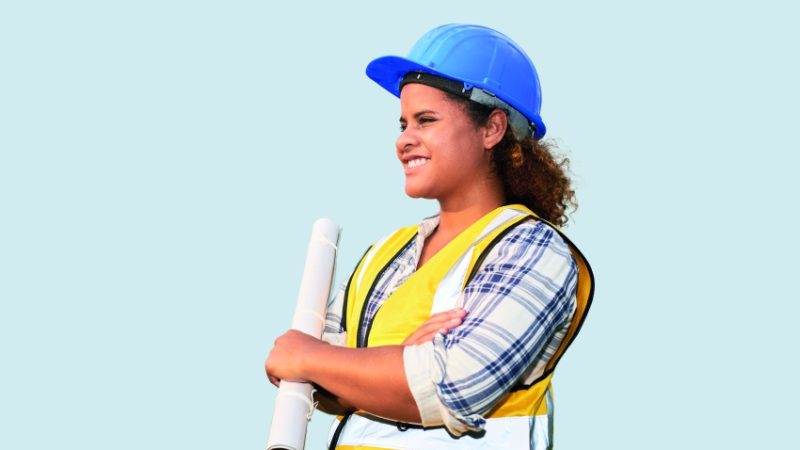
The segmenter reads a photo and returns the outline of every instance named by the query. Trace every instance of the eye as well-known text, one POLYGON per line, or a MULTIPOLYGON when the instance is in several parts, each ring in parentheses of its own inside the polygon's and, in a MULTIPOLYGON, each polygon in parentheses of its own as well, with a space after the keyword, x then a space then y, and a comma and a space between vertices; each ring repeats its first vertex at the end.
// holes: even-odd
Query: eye
POLYGON ((418 122, 421 124, 431 123, 436 121, 436 119, 432 117, 428 117, 424 116, 419 118, 418 122))
POLYGON ((402 122, 399 126, 399 130, 400 132, 404 132, 406 129, 407 128, 407 124, 403 123, 402 122))

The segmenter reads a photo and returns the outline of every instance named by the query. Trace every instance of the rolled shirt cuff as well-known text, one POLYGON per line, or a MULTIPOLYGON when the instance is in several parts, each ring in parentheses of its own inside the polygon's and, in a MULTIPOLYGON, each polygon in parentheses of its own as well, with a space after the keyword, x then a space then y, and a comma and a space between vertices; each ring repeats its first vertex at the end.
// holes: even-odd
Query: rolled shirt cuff
POLYGON ((330 344, 338 346, 346 346, 347 338, 347 332, 342 332, 338 333, 323 333, 321 340, 330 344))
POLYGON ((432 374, 438 373, 435 366, 433 342, 411 346, 406 346, 403 353, 404 367, 407 383, 418 408, 423 427, 439 426, 444 425, 452 434, 459 436, 468 431, 481 431, 486 421, 479 415, 472 415, 468 417, 463 417, 452 411, 440 400, 432 374))

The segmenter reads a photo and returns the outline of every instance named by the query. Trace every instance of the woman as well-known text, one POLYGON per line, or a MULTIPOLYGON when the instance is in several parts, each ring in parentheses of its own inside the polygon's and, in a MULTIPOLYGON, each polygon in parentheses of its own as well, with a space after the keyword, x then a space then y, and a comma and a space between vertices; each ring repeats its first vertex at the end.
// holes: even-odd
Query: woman
POLYGON ((340 294, 329 307, 325 342, 292 330, 278 338, 265 366, 272 383, 284 379, 309 381, 317 385, 321 410, 343 415, 336 424, 330 447, 370 449, 419 448, 551 448, 552 439, 552 406, 549 381, 555 365, 581 326, 593 292, 591 270, 582 255, 553 225, 566 223, 565 210, 574 201, 569 179, 541 140, 546 129, 539 115, 541 97, 536 69, 522 50, 506 36, 485 27, 453 24, 439 27, 422 36, 407 58, 388 56, 373 60, 366 74, 401 100, 401 132, 396 142, 397 155, 404 168, 408 196, 438 200, 441 212, 416 226, 403 228, 374 244, 363 257, 340 294))

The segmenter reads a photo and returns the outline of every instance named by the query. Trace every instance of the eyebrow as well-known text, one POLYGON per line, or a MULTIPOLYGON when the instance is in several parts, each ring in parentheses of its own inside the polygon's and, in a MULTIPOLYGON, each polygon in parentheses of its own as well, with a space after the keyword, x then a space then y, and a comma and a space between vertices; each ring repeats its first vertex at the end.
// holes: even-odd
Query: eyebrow
MULTIPOLYGON (((423 110, 416 112, 413 116, 414 119, 418 119, 421 116, 427 114, 436 114, 436 112, 432 110, 423 110)), ((402 115, 399 119, 400 122, 404 122, 406 120, 402 115)))

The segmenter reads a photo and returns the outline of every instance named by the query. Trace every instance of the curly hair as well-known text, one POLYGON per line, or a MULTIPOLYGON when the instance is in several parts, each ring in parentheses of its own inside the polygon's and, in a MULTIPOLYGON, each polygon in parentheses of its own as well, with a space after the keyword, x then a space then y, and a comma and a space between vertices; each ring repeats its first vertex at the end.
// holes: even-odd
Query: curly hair
MULTIPOLYGON (((506 200, 508 204, 519 203, 525 205, 543 219, 557 226, 563 226, 568 222, 567 211, 578 209, 571 180, 568 175, 569 169, 569 158, 559 158, 554 155, 555 144, 535 139, 529 135, 521 141, 516 140, 509 125, 502 140, 492 150, 492 163, 502 183, 506 200)), ((461 104, 473 123, 479 126, 485 125, 494 109, 446 92, 447 97, 461 104)))

